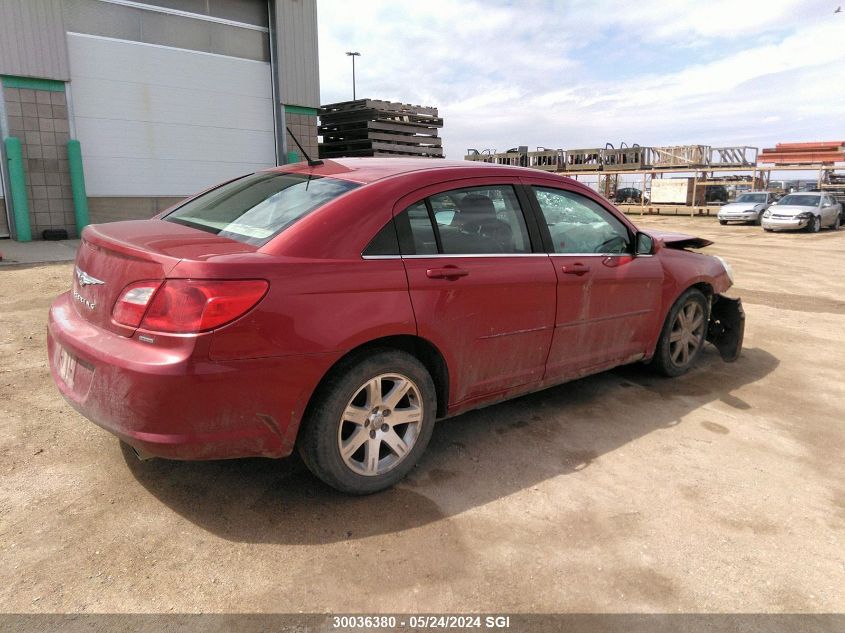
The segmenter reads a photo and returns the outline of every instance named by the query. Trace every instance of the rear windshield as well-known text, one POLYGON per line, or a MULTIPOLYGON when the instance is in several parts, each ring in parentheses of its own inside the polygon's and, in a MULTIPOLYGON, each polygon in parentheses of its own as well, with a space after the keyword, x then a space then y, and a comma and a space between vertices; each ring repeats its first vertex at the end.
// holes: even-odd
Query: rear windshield
POLYGON ((164 220, 195 228, 252 245, 261 246, 303 217, 330 201, 359 186, 355 183, 328 177, 272 172, 259 172, 222 185, 190 201, 166 216, 164 220))

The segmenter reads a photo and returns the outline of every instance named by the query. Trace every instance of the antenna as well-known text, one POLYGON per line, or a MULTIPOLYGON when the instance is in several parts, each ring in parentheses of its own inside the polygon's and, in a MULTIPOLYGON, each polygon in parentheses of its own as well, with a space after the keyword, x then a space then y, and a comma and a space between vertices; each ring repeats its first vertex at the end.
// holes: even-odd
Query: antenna
POLYGON ((312 160, 303 147, 297 138, 290 129, 290 128, 286 126, 287 133, 289 134, 305 157, 307 161, 308 166, 314 167, 315 166, 323 165, 325 163, 321 160, 312 160))

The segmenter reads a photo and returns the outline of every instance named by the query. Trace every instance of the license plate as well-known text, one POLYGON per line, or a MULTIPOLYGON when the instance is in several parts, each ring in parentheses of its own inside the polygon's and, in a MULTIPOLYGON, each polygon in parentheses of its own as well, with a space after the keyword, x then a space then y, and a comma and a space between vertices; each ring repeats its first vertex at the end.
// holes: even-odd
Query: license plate
POLYGON ((77 364, 77 359, 67 352, 64 348, 60 348, 58 364, 58 372, 60 377, 67 386, 72 389, 74 385, 74 380, 77 364))

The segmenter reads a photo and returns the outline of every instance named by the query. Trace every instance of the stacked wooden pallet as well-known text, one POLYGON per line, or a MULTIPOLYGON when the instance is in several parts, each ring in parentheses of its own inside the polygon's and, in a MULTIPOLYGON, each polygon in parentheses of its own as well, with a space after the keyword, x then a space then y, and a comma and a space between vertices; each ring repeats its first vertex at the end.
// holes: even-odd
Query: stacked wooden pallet
POLYGON ((320 123, 319 132, 322 138, 319 148, 320 158, 329 158, 363 156, 406 156, 443 158, 442 139, 438 137, 438 130, 443 127, 443 119, 439 117, 437 108, 371 99, 362 99, 325 105, 320 108, 320 123))
POLYGON ((787 143, 778 143, 775 148, 764 148, 759 155, 758 161, 762 163, 770 163, 784 165, 822 163, 833 163, 845 161, 845 141, 829 141, 825 142, 787 143))

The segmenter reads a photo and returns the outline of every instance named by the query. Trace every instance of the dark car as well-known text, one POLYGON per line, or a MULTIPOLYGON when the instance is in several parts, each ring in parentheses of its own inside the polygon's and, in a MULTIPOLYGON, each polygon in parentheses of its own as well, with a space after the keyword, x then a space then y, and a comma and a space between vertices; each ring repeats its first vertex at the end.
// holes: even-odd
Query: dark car
POLYGON ((726 187, 722 185, 707 185, 705 188, 705 203, 718 202, 726 203, 728 200, 728 191, 726 187))
MULTIPOLYGON (((618 204, 627 203, 642 203, 642 193, 640 189, 629 187, 618 189, 617 190, 613 200, 618 204)), ((646 201, 648 200, 648 196, 646 194, 646 201)))
POLYGON ((624 364, 644 360, 669 377, 687 372, 707 339, 715 344, 727 361, 738 357, 744 320, 740 303, 722 295, 733 283, 724 260, 687 250, 710 242, 684 235, 642 231, 589 188, 573 180, 527 169, 465 162, 371 158, 291 165, 243 176, 201 194, 151 219, 88 226, 83 232, 71 290, 58 297, 50 309, 48 347, 52 375, 61 393, 80 412, 133 447, 140 456, 195 460, 251 456, 284 457, 297 448, 312 471, 335 488, 353 493, 370 493, 394 484, 414 466, 428 443, 435 420, 624 364))

